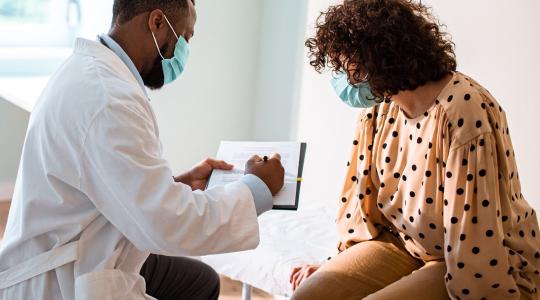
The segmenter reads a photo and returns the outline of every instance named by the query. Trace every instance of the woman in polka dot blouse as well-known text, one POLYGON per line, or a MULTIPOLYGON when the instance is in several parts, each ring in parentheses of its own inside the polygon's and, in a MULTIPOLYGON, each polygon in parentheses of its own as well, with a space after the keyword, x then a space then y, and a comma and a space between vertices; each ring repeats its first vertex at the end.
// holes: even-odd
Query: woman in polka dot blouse
POLYGON ((456 62, 452 43, 424 5, 404 0, 347 0, 342 4, 330 7, 318 20, 316 36, 306 42, 310 52, 312 65, 320 72, 329 67, 335 72, 345 72, 352 88, 367 84, 373 94, 383 100, 360 112, 348 171, 339 204, 337 223, 340 253, 321 266, 307 266, 294 269, 290 279, 295 290, 294 299, 538 299, 537 288, 540 283, 540 259, 537 216, 522 194, 505 111, 487 90, 468 76, 456 71, 456 62))

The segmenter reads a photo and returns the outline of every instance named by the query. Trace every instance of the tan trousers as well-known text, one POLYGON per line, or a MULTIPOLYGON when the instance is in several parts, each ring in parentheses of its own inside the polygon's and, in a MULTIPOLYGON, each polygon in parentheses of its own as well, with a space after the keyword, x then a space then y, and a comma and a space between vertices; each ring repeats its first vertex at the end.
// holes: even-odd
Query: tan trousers
MULTIPOLYGON (((390 300, 449 299, 447 292, 444 278, 446 271, 445 261, 434 261, 425 263, 415 258, 408 253, 397 238, 385 230, 377 239, 354 245, 325 264, 316 272, 304 282, 300 286, 295 292, 291 300, 342 300, 355 299, 378 300, 390 300)), ((535 299, 531 294, 520 288, 521 292, 521 299, 535 299)))

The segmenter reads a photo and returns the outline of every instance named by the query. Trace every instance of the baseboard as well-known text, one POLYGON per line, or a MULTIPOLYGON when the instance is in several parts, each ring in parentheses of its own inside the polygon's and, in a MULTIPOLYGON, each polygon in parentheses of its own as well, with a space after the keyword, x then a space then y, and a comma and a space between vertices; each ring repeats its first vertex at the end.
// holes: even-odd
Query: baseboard
POLYGON ((14 190, 14 186, 15 186, 14 182, 0 182, 0 202, 7 202, 11 201, 13 194, 14 190))

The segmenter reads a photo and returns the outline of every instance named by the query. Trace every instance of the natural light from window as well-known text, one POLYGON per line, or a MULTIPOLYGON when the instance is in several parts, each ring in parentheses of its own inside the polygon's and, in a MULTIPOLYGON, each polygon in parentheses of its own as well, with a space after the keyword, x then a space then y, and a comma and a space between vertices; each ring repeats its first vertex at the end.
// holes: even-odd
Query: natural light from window
POLYGON ((0 0, 0 96, 27 110, 31 110, 41 91, 44 87, 49 77, 71 53, 74 40, 79 36, 92 39, 98 34, 107 31, 110 24, 113 0, 0 0))

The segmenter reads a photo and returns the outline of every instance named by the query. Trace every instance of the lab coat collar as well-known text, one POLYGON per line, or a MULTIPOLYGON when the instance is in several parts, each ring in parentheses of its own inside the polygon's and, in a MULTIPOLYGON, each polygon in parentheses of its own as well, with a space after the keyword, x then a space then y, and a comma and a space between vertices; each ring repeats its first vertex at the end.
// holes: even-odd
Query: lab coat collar
POLYGON ((117 55, 125 64, 131 72, 141 87, 145 94, 149 100, 147 91, 142 78, 140 74, 134 64, 130 58, 120 45, 115 41, 107 34, 102 34, 97 37, 103 44, 117 55))

